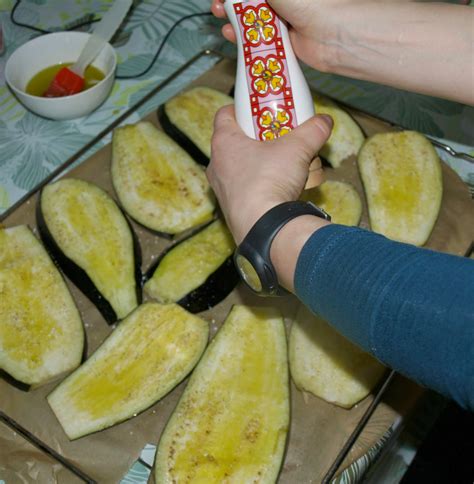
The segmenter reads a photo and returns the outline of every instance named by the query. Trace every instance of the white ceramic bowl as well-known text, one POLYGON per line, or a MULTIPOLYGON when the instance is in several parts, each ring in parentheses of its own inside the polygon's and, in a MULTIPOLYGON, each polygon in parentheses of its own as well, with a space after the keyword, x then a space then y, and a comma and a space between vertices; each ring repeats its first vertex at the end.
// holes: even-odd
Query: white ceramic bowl
POLYGON ((5 69, 5 77, 8 84, 18 99, 26 108, 39 115, 51 119, 60 120, 75 119, 89 114, 104 102, 111 90, 114 82, 116 65, 117 60, 115 50, 108 42, 92 64, 105 74, 105 78, 94 86, 78 94, 57 98, 46 98, 30 95, 25 92, 26 86, 33 76, 45 68, 59 63, 74 62, 91 34, 78 32, 58 32, 37 37, 18 48, 7 61, 5 69))

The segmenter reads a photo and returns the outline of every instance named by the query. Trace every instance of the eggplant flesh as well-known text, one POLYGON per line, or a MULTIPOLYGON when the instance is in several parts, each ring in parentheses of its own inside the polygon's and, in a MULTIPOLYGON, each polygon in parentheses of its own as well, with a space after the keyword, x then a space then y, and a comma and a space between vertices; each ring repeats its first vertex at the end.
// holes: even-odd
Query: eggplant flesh
POLYGON ((42 238, 50 254, 66 274, 97 307, 108 323, 112 324, 128 315, 141 302, 141 291, 140 252, 133 230, 118 206, 106 192, 91 183, 76 179, 64 179, 45 187, 42 191, 37 211, 37 223, 42 238))
POLYGON ((358 164, 367 200, 371 229, 375 232, 380 233, 391 239, 420 246, 426 243, 434 227, 440 210, 443 190, 441 163, 437 154, 431 143, 422 134, 412 131, 405 131, 393 133, 380 133, 369 138, 360 151, 358 164))
POLYGON ((314 315, 305 307, 301 305, 291 329, 289 343, 289 358, 291 375, 297 387, 301 390, 306 391, 330 403, 346 408, 350 408, 368 395, 380 379, 385 371, 385 367, 370 355, 364 352, 345 338, 320 317, 314 315))
POLYGON ((112 147, 112 177, 114 188, 125 211, 140 224, 156 232, 164 234, 177 234, 201 225, 212 220, 215 207, 215 199, 205 175, 204 169, 191 158, 188 153, 167 135, 148 122, 139 123, 118 128, 114 131, 112 147))
POLYGON ((235 268, 232 257, 235 246, 232 236, 224 222, 218 219, 196 233, 172 246, 163 253, 148 274, 149 278, 144 287, 148 295, 162 303, 175 302, 193 313, 200 312, 210 308, 225 298, 235 287, 239 280, 239 276, 235 268))
POLYGON ((132 312, 111 334, 85 363, 60 384, 47 398, 49 404, 69 438, 72 440, 109 427, 132 417, 149 407, 168 393, 187 376, 197 363, 207 345, 209 330, 208 323, 200 318, 187 312, 176 304, 164 305, 156 303, 145 303, 132 312))
POLYGON ((340 224, 350 226, 357 226, 360 221, 362 213, 362 203, 359 195, 353 186, 349 183, 338 181, 328 180, 317 187, 304 191, 301 197, 301 200, 310 201, 330 214, 332 223, 340 224))
POLYGON ((219 91, 206 87, 197 87, 174 97, 159 108, 158 117, 163 130, 176 141, 199 163, 205 166, 209 163, 211 152, 211 142, 215 115, 220 108, 227 105, 233 104, 233 98, 219 91))
POLYGON ((44 384, 77 367, 82 359, 84 344, 84 332, 80 315, 61 275, 49 257, 46 251, 27 226, 19 226, 0 230, 0 368, 19 384, 22 390, 44 384))
POLYGON ((280 314, 272 308, 252 308, 244 306, 234 306, 225 322, 209 346, 191 377, 181 398, 165 429, 158 446, 155 464, 155 480, 157 484, 175 482, 201 482, 206 483, 243 482, 275 483, 282 463, 289 423, 289 389, 286 338, 283 320, 280 314))
POLYGON ((317 94, 313 94, 314 106, 317 114, 326 114, 332 117, 334 125, 330 136, 328 140, 319 152, 319 156, 329 162, 330 166, 336 168, 341 165, 343 161, 351 156, 356 156, 364 142, 365 138, 364 134, 359 126, 356 122, 348 113, 327 97, 317 94))

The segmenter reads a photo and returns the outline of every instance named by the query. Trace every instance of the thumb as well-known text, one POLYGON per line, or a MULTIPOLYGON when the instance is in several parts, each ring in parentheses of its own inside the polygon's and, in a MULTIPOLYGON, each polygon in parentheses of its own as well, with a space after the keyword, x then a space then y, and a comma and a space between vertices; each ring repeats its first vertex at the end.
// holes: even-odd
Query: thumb
POLYGON ((333 125, 333 119, 328 115, 323 114, 312 117, 283 137, 278 139, 275 146, 278 144, 278 150, 287 150, 291 153, 298 153, 301 159, 309 164, 315 157, 321 148, 326 142, 330 136, 333 125))
POLYGON ((236 139, 243 138, 247 138, 236 121, 234 105, 228 105, 219 109, 216 114, 214 120, 214 127, 212 139, 212 145, 215 149, 216 145, 226 144, 230 138, 236 139))
POLYGON ((237 123, 235 116, 235 112, 234 105, 228 105, 219 109, 216 114, 214 120, 214 132, 219 131, 225 131, 231 133, 241 131, 237 123))

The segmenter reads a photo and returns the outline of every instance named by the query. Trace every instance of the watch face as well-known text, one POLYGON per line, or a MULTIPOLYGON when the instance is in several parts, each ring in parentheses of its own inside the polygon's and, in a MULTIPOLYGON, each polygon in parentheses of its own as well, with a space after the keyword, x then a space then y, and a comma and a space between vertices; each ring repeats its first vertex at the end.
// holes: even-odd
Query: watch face
POLYGON ((239 254, 236 258, 236 264, 239 271, 242 277, 247 284, 256 292, 260 293, 262 290, 262 286, 261 281, 257 273, 251 263, 243 256, 239 254))

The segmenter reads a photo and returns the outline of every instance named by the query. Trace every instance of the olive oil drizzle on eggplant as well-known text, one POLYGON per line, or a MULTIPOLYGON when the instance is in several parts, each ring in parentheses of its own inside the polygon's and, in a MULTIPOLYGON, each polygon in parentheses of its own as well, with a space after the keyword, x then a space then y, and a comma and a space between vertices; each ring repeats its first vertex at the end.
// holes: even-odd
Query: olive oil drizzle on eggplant
POLYGON ((209 333, 209 327, 206 321, 187 312, 175 304, 163 305, 156 303, 145 303, 134 310, 124 320, 103 342, 84 364, 62 382, 47 398, 49 404, 70 439, 75 439, 111 426, 135 416, 162 398, 184 379, 197 363, 207 344, 209 333))

